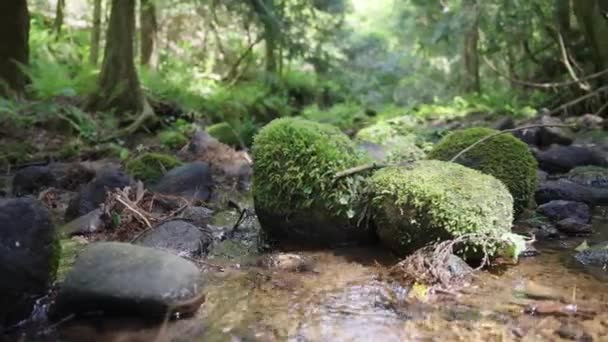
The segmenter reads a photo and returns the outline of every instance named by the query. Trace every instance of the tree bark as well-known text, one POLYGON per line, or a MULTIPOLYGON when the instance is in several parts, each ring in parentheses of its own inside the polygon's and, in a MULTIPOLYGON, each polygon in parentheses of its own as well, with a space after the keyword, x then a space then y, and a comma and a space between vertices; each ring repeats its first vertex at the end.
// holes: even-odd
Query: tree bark
POLYGON ((113 109, 124 112, 138 113, 142 111, 144 100, 134 62, 135 7, 135 0, 112 0, 112 5, 102 67, 98 81, 98 89, 89 98, 87 107, 91 110, 109 110, 113 109))
POLYGON ((64 18, 65 0, 57 0, 56 9, 55 19, 53 24, 56 35, 58 36, 62 33, 61 32, 63 26, 64 18))
POLYGON ((102 0, 94 0, 93 19, 93 24, 91 34, 91 42, 89 60, 90 64, 96 66, 98 62, 99 56, 100 43, 101 35, 101 27, 102 5, 102 0))
MULTIPOLYGON (((592 50, 594 62, 597 72, 608 68, 608 19, 602 12, 603 5, 599 4, 601 0, 577 0, 572 3, 576 15, 578 23, 582 30, 588 43, 592 50)), ((602 79, 606 81, 606 77, 602 79)))
POLYGON ((12 0, 10 1, 0 1, 0 96, 20 96, 24 93, 27 80, 26 76, 19 65, 27 65, 29 61, 29 36, 30 18, 26 0, 12 0))
POLYGON ((569 38, 571 31, 571 0, 554 0, 555 19, 559 30, 565 38, 569 38))
POLYGON ((464 69, 464 90, 467 92, 481 92, 481 87, 479 69, 479 53, 478 49, 479 35, 479 10, 477 0, 465 0, 465 10, 473 17, 465 33, 463 57, 464 69))
POLYGON ((149 66, 154 50, 158 28, 156 14, 156 8, 154 4, 151 0, 141 0, 140 9, 140 63, 145 66, 149 66))
POLYGON ((263 27, 263 32, 265 44, 265 71, 272 74, 276 74, 278 70, 277 53, 278 42, 280 31, 274 16, 275 6, 274 0, 250 0, 251 6, 261 22, 263 27))

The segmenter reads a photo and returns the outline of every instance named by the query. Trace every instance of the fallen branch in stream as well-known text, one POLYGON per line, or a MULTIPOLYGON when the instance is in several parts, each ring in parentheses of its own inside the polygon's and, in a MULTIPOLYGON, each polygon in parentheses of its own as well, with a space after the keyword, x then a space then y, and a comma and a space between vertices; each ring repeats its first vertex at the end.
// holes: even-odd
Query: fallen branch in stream
MULTIPOLYGON (((503 130, 491 135, 484 137, 461 151, 452 158, 449 162, 454 162, 459 159, 463 155, 478 145, 490 139, 500 135, 535 128, 550 127, 573 128, 575 127, 573 125, 559 124, 538 124, 534 125, 523 126, 515 128, 503 130)), ((334 175, 334 181, 367 171, 380 169, 388 167, 401 166, 409 165, 410 163, 387 164, 383 163, 374 163, 357 166, 338 172, 334 175)))

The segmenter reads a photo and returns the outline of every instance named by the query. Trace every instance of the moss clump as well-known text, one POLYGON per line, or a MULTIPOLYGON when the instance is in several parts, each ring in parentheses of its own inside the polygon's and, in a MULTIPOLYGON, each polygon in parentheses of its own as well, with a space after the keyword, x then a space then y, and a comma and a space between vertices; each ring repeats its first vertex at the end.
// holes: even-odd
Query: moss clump
POLYGON ((157 153, 145 153, 127 162, 126 169, 129 174, 135 178, 147 182, 154 182, 158 180, 168 171, 174 168, 182 165, 182 162, 174 156, 157 153))
POLYGON ((58 265, 57 272, 56 281, 60 282, 63 281, 73 265, 79 252, 82 251, 87 244, 87 242, 83 240, 73 239, 61 239, 63 240, 58 240, 58 244, 60 252, 60 256, 58 258, 58 265))
POLYGON ((468 233, 495 234, 499 235, 510 231, 513 218, 513 199, 504 185, 495 178, 457 164, 438 161, 420 161, 408 166, 386 168, 376 172, 371 178, 370 185, 374 221, 381 241, 398 253, 404 255, 437 240, 444 240, 460 236, 468 233))
POLYGON ((240 146, 240 140, 237 132, 233 129, 231 125, 225 122, 220 123, 216 124, 206 127, 207 134, 208 133, 219 141, 227 145, 234 146, 240 146))
POLYGON ((358 175, 334 181, 334 175, 340 171, 369 162, 364 153, 358 150, 353 142, 336 127, 296 118, 277 119, 264 127, 255 138, 252 151, 254 161, 253 194, 255 207, 264 231, 274 238, 319 244, 331 244, 362 239, 369 233, 356 227, 360 205, 364 175, 358 175))
POLYGON ((162 146, 171 149, 177 149, 181 148, 186 145, 189 141, 187 137, 182 133, 178 131, 170 130, 172 131, 164 131, 158 134, 158 138, 162 146))
POLYGON ((406 136, 412 133, 422 124, 420 120, 411 116, 404 116, 382 121, 362 129, 356 134, 356 140, 366 141, 382 145, 386 144, 391 139, 397 136, 406 136))
MULTIPOLYGON (((503 134, 494 137, 478 145, 459 158, 456 162, 466 166, 496 177, 506 185, 513 197, 515 214, 519 215, 525 208, 529 206, 537 187, 537 162, 525 143, 509 134, 503 134)), ((428 158, 449 161, 461 151, 485 137, 499 132, 493 129, 483 128, 471 128, 465 130, 457 131, 448 135, 437 144, 436 143, 428 158)))
POLYGON ((397 164, 408 163, 424 159, 426 158, 426 154, 421 148, 416 145, 415 136, 411 135, 406 136, 398 136, 388 140, 385 145, 387 153, 386 158, 386 163, 397 164))
POLYGON ((584 166, 580 167, 577 167, 569 171, 565 178, 575 183, 586 186, 601 188, 608 188, 608 168, 596 166, 584 166))

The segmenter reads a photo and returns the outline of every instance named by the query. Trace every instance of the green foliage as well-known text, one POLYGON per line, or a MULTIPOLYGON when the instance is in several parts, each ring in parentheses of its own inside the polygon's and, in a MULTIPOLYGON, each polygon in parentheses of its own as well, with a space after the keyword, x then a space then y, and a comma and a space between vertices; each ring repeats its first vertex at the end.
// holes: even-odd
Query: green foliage
POLYGON ((235 130, 229 124, 225 122, 220 122, 222 123, 215 124, 207 127, 206 130, 209 134, 221 142, 228 145, 233 146, 241 146, 240 138, 235 130))
POLYGON ((361 127, 368 119, 363 110, 359 105, 352 103, 339 103, 327 109, 320 109, 318 105, 314 105, 304 108, 301 114, 303 118, 321 123, 330 124, 339 128, 344 131, 349 130, 355 130, 361 127))
POLYGON ((167 130, 159 133, 158 138, 162 146, 171 149, 177 149, 181 148, 187 144, 189 140, 183 133, 176 130, 167 130))
POLYGON ((367 141, 382 145, 386 144, 389 140, 399 136, 405 136, 409 135, 422 125, 422 121, 415 117, 411 116, 402 116, 393 118, 386 120, 381 120, 375 124, 362 129, 357 133, 356 138, 362 141, 367 141))
POLYGON ((14 142, 4 143, 0 144, 0 166, 16 165, 31 160, 37 151, 37 149, 32 145, 25 141, 23 142, 14 142))
POLYGON ((127 162, 125 166, 128 173, 135 178, 147 182, 153 182, 157 181, 168 171, 174 168, 182 165, 182 161, 171 155, 156 153, 145 153, 127 162))
POLYGON ((392 167, 379 170, 370 179, 370 190, 372 194, 372 202, 373 218, 381 241, 401 255, 406 254, 437 240, 445 240, 471 233, 498 236, 510 231, 513 218, 513 200, 505 186, 495 178, 456 164, 437 161, 420 161, 406 167, 392 167))
MULTIPOLYGON (((459 158, 456 162, 496 177, 504 183, 513 195, 516 215, 521 214, 523 210, 529 206, 537 186, 537 161, 529 150, 528 146, 520 140, 509 134, 500 134, 478 145, 459 158)), ((471 128, 465 130, 457 131, 450 134, 437 144, 429 155, 429 158, 448 161, 461 151, 485 137, 498 132, 487 128, 471 128)))
POLYGON ((393 164, 399 164, 408 163, 424 159, 426 158, 426 154, 416 143, 416 136, 412 135, 406 136, 396 136, 386 141, 384 145, 387 151, 386 162, 393 164))
POLYGON ((344 219, 353 219, 360 205, 362 186, 365 179, 359 175, 334 182, 334 173, 365 163, 367 159, 344 134, 334 127, 296 118, 285 118, 273 121, 261 130, 255 138, 252 153, 254 165, 253 193, 256 207, 274 213, 288 215, 292 213, 316 209, 323 210, 332 216, 344 219))

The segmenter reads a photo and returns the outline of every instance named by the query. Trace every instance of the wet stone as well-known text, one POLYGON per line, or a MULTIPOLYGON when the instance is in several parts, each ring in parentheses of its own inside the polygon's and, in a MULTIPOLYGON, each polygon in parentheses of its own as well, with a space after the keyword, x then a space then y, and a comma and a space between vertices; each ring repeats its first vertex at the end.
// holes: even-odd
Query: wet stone
POLYGON ((558 173, 565 173, 577 167, 590 165, 597 166, 608 166, 608 160, 602 152, 593 148, 585 146, 557 146, 555 145, 544 151, 537 151, 535 154, 541 169, 551 174, 558 173))
POLYGON ((159 225, 137 239, 136 244, 143 246, 166 250, 172 252, 181 256, 185 256, 193 258, 198 258, 206 254, 213 241, 211 233, 185 221, 173 220, 159 225))
POLYGON ((543 215, 554 221, 560 221, 564 219, 570 219, 583 224, 589 223, 591 219, 591 208, 586 204, 581 202, 577 202, 560 200, 556 200, 543 204, 536 210, 543 215))
POLYGON ((214 211, 205 207, 188 207, 182 212, 181 219, 189 222, 198 227, 205 227, 209 224, 214 213, 214 211))
POLYGON ((575 236, 584 236, 593 233, 593 229, 591 225, 582 222, 574 218, 566 218, 556 223, 557 229, 565 234, 575 236))
POLYGON ((197 266, 191 262, 170 253, 150 248, 115 242, 89 244, 79 255, 74 266, 67 275, 58 292, 55 305, 52 309, 53 318, 60 319, 72 314, 84 315, 93 313, 107 315, 138 315, 138 317, 166 317, 167 313, 186 315, 194 313, 204 301, 203 286, 203 277, 197 266))
POLYGON ((20 196, 37 193, 45 188, 53 186, 56 182, 56 179, 48 166, 30 166, 19 170, 15 173, 12 184, 12 191, 14 196, 20 196))
POLYGON ((608 249, 606 245, 602 246, 595 246, 591 248, 584 250, 580 252, 575 255, 575 259, 579 262, 584 265, 590 266, 605 267, 608 263, 608 249))
POLYGON ((558 200, 581 202, 591 205, 595 203, 594 195, 590 188, 565 180, 561 179, 556 181, 549 181, 541 184, 535 194, 535 200, 540 205, 553 201, 558 200))
POLYGON ((214 184, 212 176, 212 172, 208 164, 203 162, 195 162, 180 166, 169 171, 156 185, 153 189, 160 193, 204 200, 210 200, 214 184))

